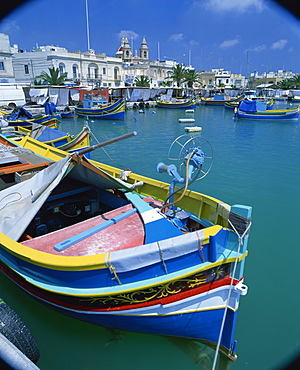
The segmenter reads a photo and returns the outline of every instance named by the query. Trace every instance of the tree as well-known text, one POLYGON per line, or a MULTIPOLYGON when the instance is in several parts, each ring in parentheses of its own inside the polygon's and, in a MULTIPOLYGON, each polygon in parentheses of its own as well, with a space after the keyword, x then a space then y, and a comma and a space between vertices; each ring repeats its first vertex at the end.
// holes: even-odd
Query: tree
POLYGON ((185 73, 184 82, 187 82, 189 88, 193 88, 194 83, 200 83, 198 84, 202 85, 202 80, 198 73, 193 69, 188 69, 190 70, 186 70, 185 73))
POLYGON ((173 80, 173 82, 176 82, 177 87, 180 87, 181 83, 184 82, 185 78, 185 71, 186 71, 184 66, 181 65, 183 64, 178 64, 174 67, 173 67, 171 72, 167 78, 173 80))
POLYGON ((170 87, 172 82, 173 81, 162 81, 159 86, 166 87, 170 87))
POLYGON ((47 72, 43 71, 42 72, 40 75, 35 77, 35 81, 38 85, 38 79, 42 80, 44 84, 57 85, 63 85, 66 80, 67 76, 67 73, 65 72, 61 74, 59 70, 60 69, 52 67, 54 68, 49 68, 49 75, 47 72))
POLYGON ((294 81, 293 83, 293 78, 289 78, 287 79, 286 79, 279 81, 276 85, 277 88, 285 90, 288 90, 293 87, 294 81))
POLYGON ((151 82, 152 82, 152 81, 151 77, 150 80, 147 76, 143 76, 143 75, 139 77, 136 77, 134 81, 135 81, 135 85, 139 87, 149 87, 151 82))
POLYGON ((293 87, 295 88, 299 88, 300 86, 300 74, 295 75, 292 79, 293 87))

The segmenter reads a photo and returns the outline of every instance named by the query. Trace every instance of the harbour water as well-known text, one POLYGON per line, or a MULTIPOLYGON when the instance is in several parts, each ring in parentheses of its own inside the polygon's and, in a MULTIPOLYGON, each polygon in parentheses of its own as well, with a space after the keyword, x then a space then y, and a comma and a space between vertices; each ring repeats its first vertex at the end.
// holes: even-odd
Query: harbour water
MULTIPOLYGON (((214 164, 208 176, 192 185, 192 189, 208 194, 230 204, 240 203, 253 206, 253 222, 245 268, 245 283, 249 288, 247 296, 241 297, 236 333, 238 360, 228 365, 226 369, 239 370, 270 370, 281 369, 298 354, 300 347, 300 327, 299 312, 300 298, 298 285, 300 252, 298 238, 300 199, 299 193, 300 173, 300 123, 296 121, 275 122, 269 121, 237 121, 233 119, 233 111, 218 107, 197 106, 195 113, 187 113, 183 110, 173 110, 150 108, 141 113, 137 110, 127 110, 125 122, 88 120, 94 136, 92 144, 136 130, 137 136, 93 152, 92 158, 120 168, 129 168, 134 172, 168 182, 172 179, 166 175, 157 173, 156 166, 159 161, 170 163, 167 158, 169 146, 177 136, 186 134, 184 127, 194 125, 202 127, 202 133, 196 133, 210 142, 214 151, 214 164), (195 118, 195 124, 179 123, 179 118, 195 118)), ((82 370, 111 369, 115 370, 210 369, 214 352, 188 341, 141 334, 114 332, 61 315, 33 300, 2 275, 0 275, 1 297, 19 314, 29 327, 40 347, 40 359, 37 365, 44 370, 63 369, 82 370)), ((62 120, 60 129, 73 134, 78 133, 84 122, 84 118, 62 120)))

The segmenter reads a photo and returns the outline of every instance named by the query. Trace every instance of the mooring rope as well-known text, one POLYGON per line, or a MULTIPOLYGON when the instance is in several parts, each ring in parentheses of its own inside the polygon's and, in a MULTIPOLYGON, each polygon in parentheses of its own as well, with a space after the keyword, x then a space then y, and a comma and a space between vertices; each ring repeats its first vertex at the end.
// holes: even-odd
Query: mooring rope
POLYGON ((212 370, 214 370, 216 365, 220 346, 221 341, 223 333, 225 322, 226 317, 228 309, 228 306, 232 291, 234 278, 238 261, 239 256, 240 248, 243 243, 243 239, 247 234, 248 233, 251 226, 251 222, 250 220, 248 224, 242 235, 239 234, 232 222, 228 218, 228 222, 236 234, 238 238, 238 248, 236 256, 233 270, 231 279, 230 286, 226 302, 226 305, 223 316, 220 330, 217 344, 215 352, 214 359, 212 367, 212 370))

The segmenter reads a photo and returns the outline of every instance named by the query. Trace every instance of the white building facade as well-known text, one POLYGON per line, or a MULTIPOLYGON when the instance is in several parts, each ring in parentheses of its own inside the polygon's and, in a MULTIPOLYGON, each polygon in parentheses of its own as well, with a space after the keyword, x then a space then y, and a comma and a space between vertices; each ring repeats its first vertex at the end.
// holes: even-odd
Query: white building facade
POLYGON ((18 53, 13 53, 13 66, 15 73, 15 78, 17 82, 22 83, 32 84, 43 71, 48 73, 49 68, 59 68, 60 74, 67 73, 67 79, 78 85, 96 87, 116 87, 121 85, 122 60, 114 57, 108 57, 105 53, 97 54, 92 49, 87 52, 82 52, 78 51, 70 52, 64 48, 56 46, 42 46, 30 52, 18 53))
POLYGON ((12 61, 12 56, 13 54, 11 49, 10 44, 9 36, 6 34, 0 33, 0 83, 14 83, 15 81, 13 66, 12 61))
POLYGON ((132 55, 131 48, 127 39, 123 39, 121 46, 114 57, 110 57, 103 53, 96 53, 92 48, 88 52, 74 51, 70 52, 66 49, 62 47, 49 45, 37 47, 33 51, 27 52, 18 52, 17 48, 12 55, 12 64, 16 82, 33 85, 37 78, 43 71, 49 74, 49 68, 59 68, 60 74, 67 73, 67 79, 79 86, 102 87, 115 88, 135 85, 135 78, 145 76, 152 80, 151 87, 158 87, 163 80, 167 77, 167 73, 171 71, 174 64, 174 61, 153 61, 149 60, 149 50, 144 37, 140 49, 140 55, 132 55))

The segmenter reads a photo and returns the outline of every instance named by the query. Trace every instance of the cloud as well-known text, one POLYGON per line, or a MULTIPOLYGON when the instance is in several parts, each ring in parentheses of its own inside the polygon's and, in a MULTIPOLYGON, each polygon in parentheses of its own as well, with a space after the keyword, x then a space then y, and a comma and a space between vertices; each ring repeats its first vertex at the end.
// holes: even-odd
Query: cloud
POLYGON ((176 42, 181 41, 185 38, 184 37, 182 33, 177 33, 179 34, 172 34, 169 38, 169 40, 176 41, 176 42))
POLYGON ((244 13, 250 10, 255 10, 259 12, 265 8, 265 0, 199 0, 194 2, 194 4, 203 5, 207 9, 214 11, 214 12, 233 11, 240 13, 244 13))
POLYGON ((17 22, 13 20, 12 21, 6 20, 2 22, 1 25, 0 30, 1 28, 1 32, 9 34, 15 31, 19 31, 20 29, 20 28, 17 22))
POLYGON ((248 49, 248 51, 254 52, 258 52, 262 51, 266 49, 266 46, 263 44, 256 46, 248 49))
POLYGON ((192 47, 198 46, 199 44, 200 43, 194 40, 190 40, 189 42, 189 46, 192 47))
POLYGON ((220 45, 220 48, 224 49, 235 46, 236 45, 240 42, 237 38, 236 39, 228 40, 223 41, 220 45))
POLYGON ((130 30, 121 30, 118 34, 118 38, 125 38, 127 37, 129 39, 134 38, 132 39, 137 39, 139 35, 135 32, 130 30))
POLYGON ((288 41, 285 39, 280 39, 282 40, 278 40, 278 41, 273 43, 271 47, 271 49, 277 50, 276 49, 280 50, 284 48, 288 41))

